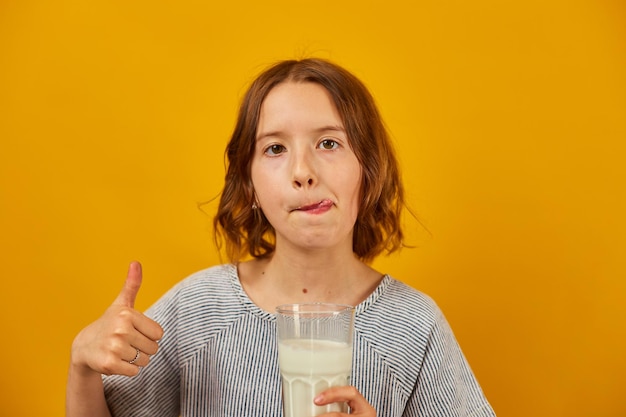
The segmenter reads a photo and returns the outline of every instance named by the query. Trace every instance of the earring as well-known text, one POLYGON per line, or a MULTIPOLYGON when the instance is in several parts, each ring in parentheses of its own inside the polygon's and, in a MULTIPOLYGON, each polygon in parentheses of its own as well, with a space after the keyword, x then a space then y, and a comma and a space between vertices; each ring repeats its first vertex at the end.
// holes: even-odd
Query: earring
POLYGON ((259 208, 257 201, 256 193, 253 189, 253 201, 251 206, 252 210, 255 210, 259 208))

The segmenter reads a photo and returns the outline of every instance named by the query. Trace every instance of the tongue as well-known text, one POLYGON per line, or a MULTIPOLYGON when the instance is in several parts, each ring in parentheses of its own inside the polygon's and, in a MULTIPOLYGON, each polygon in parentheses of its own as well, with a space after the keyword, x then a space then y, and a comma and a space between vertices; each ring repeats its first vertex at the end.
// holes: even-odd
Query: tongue
POLYGON ((328 207, 332 205, 333 204, 332 201, 328 200, 322 200, 322 201, 316 204, 311 205, 302 207, 299 209, 304 211, 308 210, 311 210, 324 207, 328 207))

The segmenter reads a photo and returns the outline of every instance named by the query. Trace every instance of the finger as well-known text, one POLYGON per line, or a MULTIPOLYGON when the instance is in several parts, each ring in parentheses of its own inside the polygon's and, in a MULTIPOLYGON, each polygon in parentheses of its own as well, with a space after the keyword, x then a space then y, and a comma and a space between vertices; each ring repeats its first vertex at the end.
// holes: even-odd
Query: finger
POLYGON ((141 264, 134 260, 129 266, 127 277, 123 288, 113 304, 130 308, 134 308, 135 300, 142 282, 142 271, 141 264))
POLYGON ((140 367, 144 367, 148 365, 150 361, 151 355, 145 352, 139 348, 131 347, 130 346, 128 355, 122 359, 123 361, 136 366, 140 367))
POLYGON ((102 359, 97 368, 91 368, 98 372, 107 375, 117 375, 134 376, 139 373, 139 368, 147 365, 150 357, 142 353, 141 350, 137 356, 137 349, 129 345, 128 345, 120 352, 109 351, 107 352, 103 352, 102 359))
MULTIPOLYGON (((134 314, 132 320, 133 327, 137 330, 137 337, 143 336, 149 340, 155 342, 159 340, 163 337, 164 332, 162 328, 157 322, 146 316, 142 314, 137 312, 137 314, 134 314)), ((139 342, 140 338, 135 341, 139 342)))
POLYGON ((116 374, 120 374, 132 376, 136 373, 133 367, 137 368, 141 368, 145 367, 149 365, 151 356, 137 348, 130 346, 128 348, 122 356, 119 361, 119 363, 113 373, 116 374))
POLYGON ((322 392, 317 396, 315 397, 314 402, 319 406, 340 402, 344 402, 347 403, 351 410, 351 414, 368 415, 375 415, 375 411, 373 408, 356 388, 352 386, 343 386, 339 387, 332 387, 322 392))
POLYGON ((132 377, 138 375, 140 371, 141 367, 136 364, 131 364, 126 361, 122 360, 120 364, 114 372, 104 373, 107 375, 122 375, 132 377))
POLYGON ((153 355, 156 354, 159 348, 158 342, 139 333, 135 333, 129 340, 130 345, 139 349, 149 355, 153 355))
POLYGON ((121 358, 126 362, 130 364, 137 364, 137 363, 141 358, 142 360, 141 350, 132 346, 130 346, 130 351, 131 349, 132 353, 127 354, 128 359, 121 358))
POLYGON ((137 359, 132 365, 134 365, 140 368, 146 367, 149 365, 151 356, 141 351, 140 352, 139 356, 137 359))

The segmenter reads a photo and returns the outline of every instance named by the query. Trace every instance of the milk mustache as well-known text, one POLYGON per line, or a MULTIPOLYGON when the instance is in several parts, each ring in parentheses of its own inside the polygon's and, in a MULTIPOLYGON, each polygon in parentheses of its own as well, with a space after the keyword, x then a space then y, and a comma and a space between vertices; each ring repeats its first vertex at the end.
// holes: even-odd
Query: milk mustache
POLYGON ((314 397, 329 387, 349 385, 352 359, 352 344, 326 340, 289 339, 279 341, 279 365, 281 370, 283 385, 284 417, 313 417, 327 412, 336 411, 347 412, 347 405, 343 403, 335 403, 324 406, 316 406, 313 402, 314 397))

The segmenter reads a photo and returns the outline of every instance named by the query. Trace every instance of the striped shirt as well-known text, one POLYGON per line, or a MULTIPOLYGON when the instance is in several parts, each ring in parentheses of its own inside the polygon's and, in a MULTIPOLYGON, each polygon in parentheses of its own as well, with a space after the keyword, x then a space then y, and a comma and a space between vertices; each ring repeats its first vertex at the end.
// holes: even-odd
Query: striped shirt
MULTIPOLYGON (((281 379, 278 368, 275 316, 261 309, 250 300, 242 288, 234 265, 226 264, 197 272, 175 286, 145 313, 162 326, 165 332, 158 352, 136 377, 104 376, 105 395, 113 416, 151 417, 170 416, 198 417, 203 416, 282 417, 281 379)), ((428 296, 386 275, 373 293, 355 309, 355 331, 351 382, 375 409, 379 417, 491 417, 495 416, 461 351, 451 330, 440 310, 428 296)))

